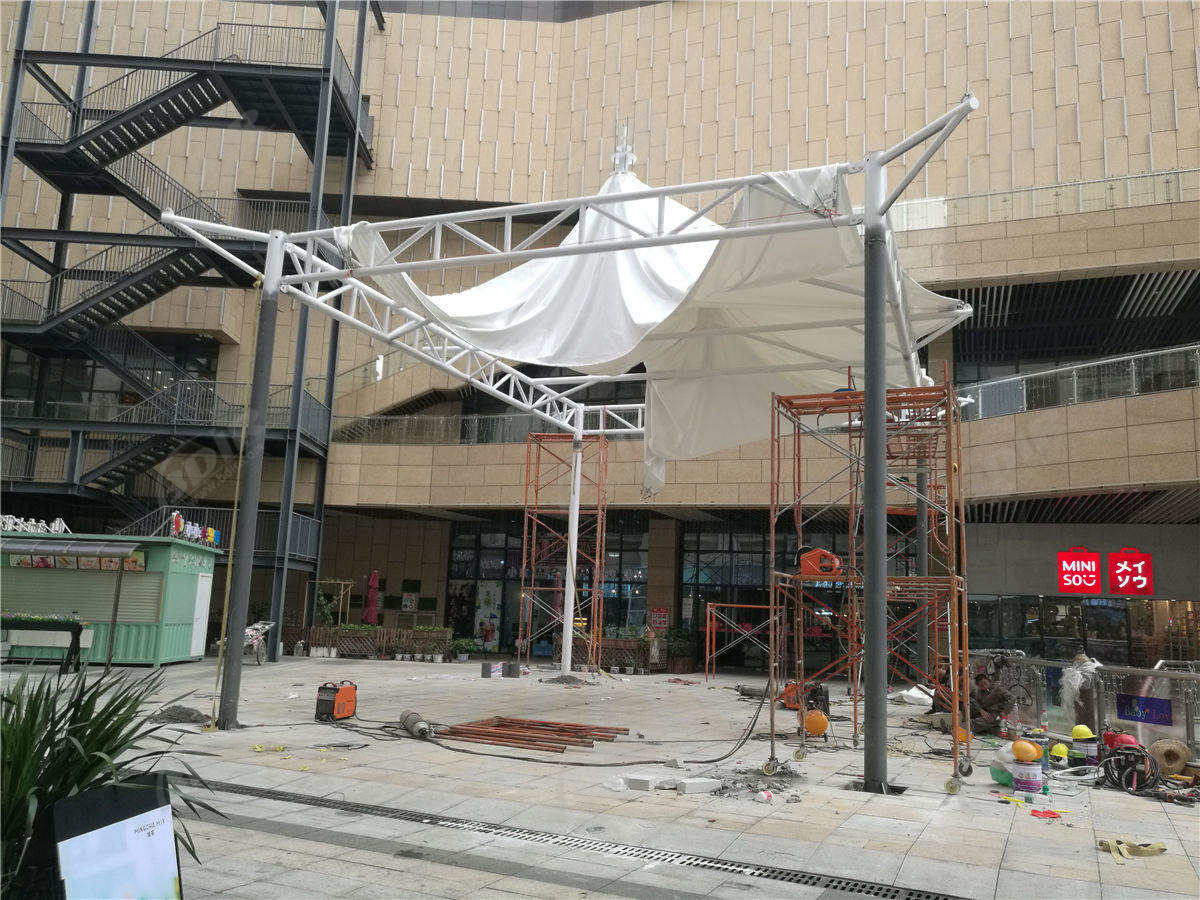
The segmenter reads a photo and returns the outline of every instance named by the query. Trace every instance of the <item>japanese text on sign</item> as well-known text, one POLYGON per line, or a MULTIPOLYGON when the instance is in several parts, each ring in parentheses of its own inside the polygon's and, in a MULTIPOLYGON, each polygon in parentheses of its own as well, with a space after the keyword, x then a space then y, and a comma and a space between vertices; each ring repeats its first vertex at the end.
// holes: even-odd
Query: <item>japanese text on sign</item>
POLYGON ((1150 595, 1154 593, 1152 560, 1151 554, 1139 552, 1135 547, 1125 547, 1119 553, 1108 553, 1109 593, 1128 595, 1150 595))

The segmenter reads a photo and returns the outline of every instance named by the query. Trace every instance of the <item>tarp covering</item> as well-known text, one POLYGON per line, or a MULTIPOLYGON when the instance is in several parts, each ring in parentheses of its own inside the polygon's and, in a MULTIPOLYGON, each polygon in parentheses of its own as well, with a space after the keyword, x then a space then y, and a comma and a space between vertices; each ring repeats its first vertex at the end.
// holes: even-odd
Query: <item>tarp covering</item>
MULTIPOLYGON (((823 392, 847 386, 847 367, 860 379, 863 353, 863 248, 857 228, 836 226, 720 240, 724 228, 703 216, 686 227, 687 232, 711 231, 715 240, 534 260, 461 292, 429 296, 404 273, 372 276, 381 291, 405 307, 430 317, 477 347, 512 362, 564 367, 591 374, 620 374, 641 362, 647 371, 646 488, 661 488, 666 460, 692 458, 769 436, 769 394, 823 392)), ((767 185, 743 190, 729 226, 848 215, 850 211, 844 180, 834 166, 772 174, 767 185)), ((914 381, 916 348, 970 314, 969 306, 930 292, 902 274, 889 296, 889 383, 900 385, 914 381)), ((589 207, 562 244, 595 242, 628 238, 658 231, 658 199, 621 201, 604 207, 611 217, 589 207)), ((377 232, 358 224, 338 231, 338 240, 361 267, 386 261, 389 249, 377 232)), ((614 173, 600 190, 601 196, 647 189, 632 173, 614 173)), ((693 211, 668 198, 663 213, 668 230, 694 217, 693 211)))

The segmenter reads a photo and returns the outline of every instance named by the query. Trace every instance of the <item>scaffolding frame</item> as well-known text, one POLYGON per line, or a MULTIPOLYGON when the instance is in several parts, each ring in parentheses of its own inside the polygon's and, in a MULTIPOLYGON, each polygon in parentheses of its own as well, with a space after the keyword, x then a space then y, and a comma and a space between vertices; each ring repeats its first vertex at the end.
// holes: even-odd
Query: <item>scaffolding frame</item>
POLYGON ((585 641, 588 671, 600 672, 603 637, 604 577, 606 543, 608 442, 603 434, 584 435, 581 439, 567 433, 530 433, 526 445, 521 584, 517 652, 529 662, 533 642, 558 627, 563 635, 559 660, 566 659, 566 671, 570 670, 575 637, 585 641), (567 603, 555 604, 555 595, 565 595, 569 584, 577 595, 569 625, 570 641, 566 640, 567 603), (564 584, 554 584, 544 576, 547 568, 565 568, 564 584), (585 586, 579 583, 578 568, 579 562, 590 567, 590 578, 585 586), (546 617, 541 623, 535 621, 538 611, 546 617))
MULTIPOLYGON (((774 684, 783 679, 787 659, 779 640, 780 624, 791 622, 795 680, 803 697, 810 686, 844 674, 849 680, 854 746, 858 747, 863 663, 867 649, 864 587, 869 555, 865 539, 865 392, 851 388, 821 395, 773 396, 771 415, 771 607, 767 620, 772 623, 770 675, 774 684), (812 524, 841 502, 847 502, 848 551, 841 574, 802 574, 780 559, 775 533, 781 518, 790 512, 800 548, 812 524), (815 672, 806 670, 804 639, 807 620, 818 614, 845 650, 815 672), (812 586, 832 580, 843 583, 848 594, 842 608, 817 597, 812 586), (823 466, 831 456, 844 465, 819 480, 804 480, 818 458, 823 466), (840 475, 848 475, 846 488, 840 492, 830 487, 840 475)), ((886 563, 908 566, 907 553, 914 549, 918 573, 886 577, 885 670, 899 680, 932 688, 936 702, 950 713, 952 771, 945 787, 956 793, 962 776, 970 773, 970 671, 967 619, 965 517, 960 403, 946 373, 939 385, 887 390, 885 439, 889 542, 886 563), (911 527, 895 524, 899 518, 912 518, 911 527)), ((775 711, 771 710, 772 757, 774 761, 775 711)), ((802 748, 807 735, 800 727, 802 748)))
POLYGON ((708 602, 706 606, 705 651, 705 681, 716 677, 716 660, 719 655, 744 641, 758 647, 769 655, 771 646, 755 636, 768 626, 767 619, 746 630, 742 630, 739 624, 720 610, 725 608, 771 610, 771 605, 716 602, 708 602), (716 646, 716 627, 718 620, 739 631, 739 636, 718 650, 716 646))

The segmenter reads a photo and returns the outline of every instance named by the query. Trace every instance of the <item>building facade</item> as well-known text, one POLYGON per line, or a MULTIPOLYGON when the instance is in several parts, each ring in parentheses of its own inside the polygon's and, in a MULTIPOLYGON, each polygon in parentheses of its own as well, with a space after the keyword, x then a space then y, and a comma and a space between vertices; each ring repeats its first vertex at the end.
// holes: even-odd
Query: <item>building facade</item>
MULTIPOLYGON (((617 128, 626 128, 643 182, 665 185, 856 159, 917 129, 972 89, 981 106, 931 160, 894 212, 902 263, 923 285, 970 301, 974 317, 927 349, 928 371, 950 374, 966 398, 967 574, 980 642, 1061 654, 1068 646, 1137 661, 1195 651, 1200 575, 1200 12, 1187 2, 900 2, 384 3, 364 10, 343 2, 331 26, 338 44, 326 55, 327 7, 199 0, 110 4, 34 2, 21 49, 21 5, 0 8, 6 63, 20 92, 5 134, 14 135, 3 216, 4 503, 18 513, 52 509, 85 530, 161 528, 171 510, 228 528, 237 487, 240 430, 256 336, 259 293, 244 275, 154 223, 166 207, 253 228, 296 229, 344 217, 395 217, 593 193, 611 170, 617 128), (1131 547, 1152 558, 1151 591, 1103 578, 1097 595, 1064 590, 1057 555, 1080 546, 1107 559, 1131 547), (327 145, 320 144, 322 102, 328 107, 327 145)), ((353 580, 358 604, 370 571, 379 570, 385 621, 475 626, 463 610, 484 591, 501 597, 500 645, 511 644, 519 584, 526 433, 540 427, 451 379, 343 329, 331 353, 331 324, 283 302, 278 309, 263 504, 251 612, 265 616, 278 597, 285 622, 302 622, 318 576, 353 580)), ((696 628, 707 602, 764 602, 770 562, 766 518, 769 454, 764 442, 668 464, 666 489, 647 501, 640 493, 641 442, 611 444, 605 622, 619 635, 659 620, 696 628)), ((486 267, 414 275, 432 293, 460 290, 496 273, 486 267)), ((844 526, 834 520, 809 543, 844 550, 844 526)))

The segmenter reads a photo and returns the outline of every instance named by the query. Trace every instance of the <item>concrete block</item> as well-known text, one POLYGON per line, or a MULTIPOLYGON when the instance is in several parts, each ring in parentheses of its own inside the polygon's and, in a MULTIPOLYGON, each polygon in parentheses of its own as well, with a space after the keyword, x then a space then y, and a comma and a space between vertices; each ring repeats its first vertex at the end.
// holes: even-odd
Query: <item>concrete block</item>
POLYGON ((679 784, 681 779, 670 777, 666 778, 658 778, 656 784, 656 789, 661 790, 677 790, 679 784))
POLYGON ((678 792, 683 794, 706 793, 710 793, 722 787, 722 783, 719 779, 705 778, 687 778, 680 781, 676 788, 678 792))
POLYGON ((646 775, 637 774, 623 776, 623 780, 627 789, 633 790, 648 791, 653 790, 657 781, 657 777, 650 775, 646 775))

